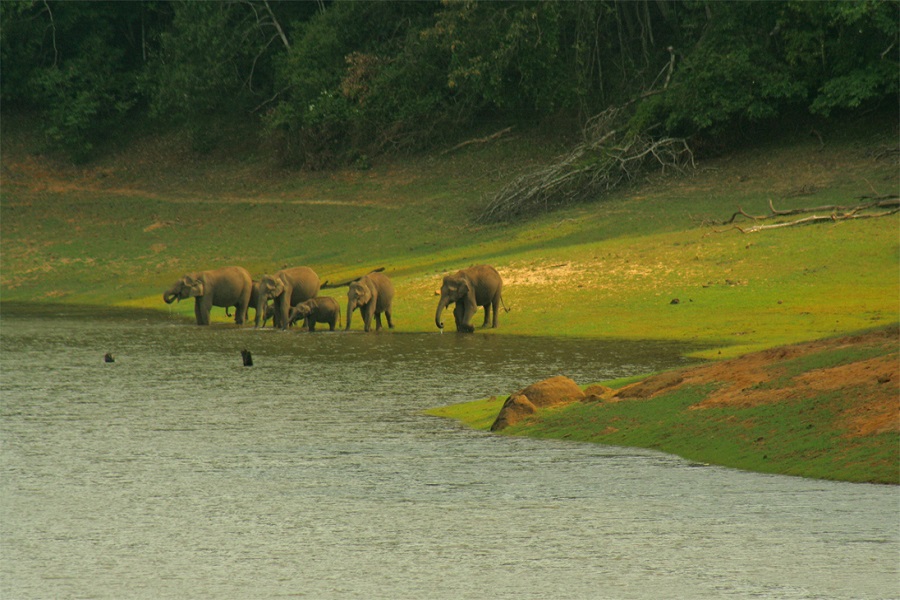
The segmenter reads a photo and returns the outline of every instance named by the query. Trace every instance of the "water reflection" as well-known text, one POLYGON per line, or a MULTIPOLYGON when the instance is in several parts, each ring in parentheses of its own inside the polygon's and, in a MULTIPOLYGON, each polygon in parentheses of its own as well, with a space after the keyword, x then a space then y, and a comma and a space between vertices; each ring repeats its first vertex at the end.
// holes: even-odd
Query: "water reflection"
POLYGON ((10 314, 6 307, 0 319, 2 415, 0 423, 1 597, 199 598, 292 596, 322 598, 882 598, 898 596, 898 497, 895 488, 775 477, 693 465, 676 457, 638 450, 499 437, 465 430, 452 422, 423 416, 423 408, 507 392, 546 376, 564 374, 583 384, 682 364, 677 346, 428 334, 296 334, 218 326, 203 328, 151 314, 90 315, 59 308, 47 315, 10 314), (240 349, 252 349, 256 367, 242 367, 240 349), (102 363, 108 350, 117 355, 115 364, 102 363))

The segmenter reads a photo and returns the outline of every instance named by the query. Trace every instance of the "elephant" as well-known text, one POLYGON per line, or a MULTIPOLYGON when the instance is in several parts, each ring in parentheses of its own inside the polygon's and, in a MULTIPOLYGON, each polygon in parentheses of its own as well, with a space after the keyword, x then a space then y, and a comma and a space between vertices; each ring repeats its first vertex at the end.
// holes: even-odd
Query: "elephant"
MULTIPOLYGON (((254 310, 258 310, 259 286, 259 280, 253 280, 249 306, 254 308, 254 310)), ((266 303, 265 310, 262 321, 262 326, 265 327, 265 325, 269 320, 274 318, 274 307, 270 304, 266 303)), ((225 308, 227 318, 232 316, 229 312, 228 307, 225 308)))
POLYGON ((394 292, 393 284, 388 277, 379 272, 373 271, 350 283, 348 293, 347 320, 345 330, 350 330, 352 313, 358 307, 364 322, 364 331, 369 332, 371 328, 372 317, 374 316, 376 324, 376 331, 382 329, 381 313, 385 314, 389 328, 393 329, 392 314, 392 303, 394 292))
POLYGON ((440 293, 440 297, 435 316, 435 324, 439 329, 443 329, 442 312, 450 303, 455 303, 454 315, 458 332, 474 333, 471 321, 479 306, 483 306, 485 311, 483 327, 487 327, 490 320, 490 314, 493 309, 492 329, 498 327, 498 310, 502 302, 502 280, 499 274, 492 266, 482 265, 465 269, 444 277, 440 293))
POLYGON ((246 321, 252 288, 252 280, 248 271, 242 267, 232 266, 219 269, 186 274, 172 285, 163 295, 163 299, 167 304, 191 297, 195 297, 195 317, 198 325, 210 325, 210 309, 214 306, 223 307, 236 306, 235 321, 240 326, 246 321))
POLYGON ((274 311, 273 322, 274 326, 286 330, 288 325, 290 308, 317 296, 319 290, 320 282, 318 275, 308 267, 303 266, 281 270, 272 275, 265 275, 260 279, 255 324, 259 328, 260 319, 265 313, 265 306, 269 299, 274 299, 274 311))
POLYGON ((311 332, 315 331, 316 323, 327 323, 333 332, 336 326, 340 324, 341 318, 341 314, 339 306, 333 297, 317 297, 305 301, 297 305, 291 309, 289 324, 292 324, 301 319, 303 319, 308 330, 311 332))

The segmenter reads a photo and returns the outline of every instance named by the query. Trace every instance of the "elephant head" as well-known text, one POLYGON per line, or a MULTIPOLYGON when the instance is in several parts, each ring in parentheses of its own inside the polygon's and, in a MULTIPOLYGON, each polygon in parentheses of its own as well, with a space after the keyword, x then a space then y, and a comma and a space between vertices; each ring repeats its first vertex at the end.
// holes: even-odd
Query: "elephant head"
POLYGON ((348 292, 348 309, 347 314, 350 315, 357 307, 365 305, 372 300, 372 292, 370 288, 358 281, 355 281, 350 284, 348 292))
POLYGON ((298 321, 309 316, 312 308, 308 301, 291 308, 288 324, 292 325, 298 321))
MULTIPOLYGON (((268 275, 264 275, 258 283, 256 322, 258 328, 261 317, 266 314, 266 308, 269 300, 274 299, 285 293, 286 289, 285 283, 280 277, 268 275)), ((276 327, 281 325, 276 315, 275 320, 276 327)), ((277 310, 272 313, 277 315, 277 310)))
POLYGON ((435 323, 439 329, 443 329, 443 324, 441 317, 443 310, 451 303, 464 301, 470 296, 472 296, 472 302, 474 305, 474 292, 468 279, 460 274, 444 276, 442 287, 440 291, 440 297, 435 316, 435 323))
POLYGON ((204 283, 201 279, 189 274, 187 274, 172 285, 163 295, 164 302, 170 304, 175 301, 204 295, 204 283))

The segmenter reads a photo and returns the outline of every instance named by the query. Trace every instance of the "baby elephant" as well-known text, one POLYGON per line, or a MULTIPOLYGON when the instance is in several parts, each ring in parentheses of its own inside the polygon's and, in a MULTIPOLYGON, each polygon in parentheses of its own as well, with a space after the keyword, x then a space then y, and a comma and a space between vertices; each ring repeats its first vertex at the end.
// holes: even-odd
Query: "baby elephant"
POLYGON ((328 323, 331 331, 335 330, 336 325, 340 325, 341 315, 339 306, 335 300, 331 297, 317 297, 305 301, 297 305, 291 309, 289 320, 289 324, 293 324, 300 319, 305 319, 305 325, 310 332, 315 331, 316 323, 328 323))

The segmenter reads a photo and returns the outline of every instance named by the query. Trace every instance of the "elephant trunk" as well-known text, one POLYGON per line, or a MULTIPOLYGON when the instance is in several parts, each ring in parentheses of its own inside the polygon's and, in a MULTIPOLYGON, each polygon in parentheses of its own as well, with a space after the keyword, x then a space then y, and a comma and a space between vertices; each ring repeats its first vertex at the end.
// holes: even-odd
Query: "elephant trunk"
POLYGON ((168 291, 163 294, 163 299, 165 303, 170 304, 174 302, 178 297, 177 293, 170 291, 168 291))
POLYGON ((347 311, 346 312, 347 320, 345 328, 345 331, 349 330, 351 325, 351 321, 353 312, 356 308, 356 301, 352 299, 348 301, 347 311))
POLYGON ((256 309, 254 326, 258 328, 260 325, 260 321, 262 317, 264 326, 266 320, 264 317, 266 312, 267 304, 267 298, 265 294, 259 293, 258 295, 256 309))
POLYGON ((444 325, 441 319, 442 313, 444 309, 448 305, 450 301, 448 297, 442 295, 437 307, 435 317, 435 323, 438 329, 444 329, 444 325))

